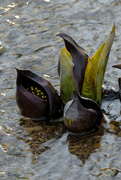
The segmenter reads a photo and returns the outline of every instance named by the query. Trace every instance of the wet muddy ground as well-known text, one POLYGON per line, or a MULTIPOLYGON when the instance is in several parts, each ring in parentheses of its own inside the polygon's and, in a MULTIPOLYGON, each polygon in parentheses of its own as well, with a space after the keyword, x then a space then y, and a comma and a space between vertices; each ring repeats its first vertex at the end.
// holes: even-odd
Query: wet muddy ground
POLYGON ((109 58, 104 80, 104 88, 108 90, 112 89, 117 92, 118 88, 118 77, 121 77, 121 70, 112 68, 113 65, 121 63, 121 0, 110 0, 100 1, 90 0, 86 1, 70 0, 71 1, 63 0, 59 1, 51 0, 14 0, 16 1, 7 0, 0 3, 0 179, 7 179, 12 180, 16 179, 49 180, 58 180, 85 179, 89 180, 104 179, 121 179, 121 117, 120 113, 121 107, 120 99, 111 100, 107 99, 103 100, 101 107, 104 113, 107 123, 102 125, 98 132, 83 136, 75 136, 66 129, 63 123, 63 118, 58 122, 52 123, 40 122, 36 122, 22 116, 16 104, 15 96, 16 88, 16 72, 14 67, 22 69, 28 69, 48 79, 55 87, 59 92, 59 78, 57 72, 57 65, 60 52, 60 48, 64 46, 63 41, 55 33, 63 32, 68 34, 73 37, 78 44, 84 48, 91 57, 106 39, 110 32, 114 22, 116 25, 116 35, 109 58))

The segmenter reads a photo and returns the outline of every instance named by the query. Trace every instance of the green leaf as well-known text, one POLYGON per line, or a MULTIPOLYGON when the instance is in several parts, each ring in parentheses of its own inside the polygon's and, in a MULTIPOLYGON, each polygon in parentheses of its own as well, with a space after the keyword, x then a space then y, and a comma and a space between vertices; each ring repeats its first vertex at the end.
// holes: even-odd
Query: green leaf
POLYGON ((67 103, 70 99, 71 101, 71 96, 74 90, 75 92, 76 88, 73 80, 73 69, 74 63, 73 65, 72 59, 70 53, 65 49, 67 48, 62 48, 61 51, 60 67, 60 95, 63 102, 63 103, 67 103))
POLYGON ((98 67, 100 57, 103 49, 105 45, 105 43, 103 43, 93 56, 91 59, 93 72, 95 85, 96 85, 96 78, 98 67))
POLYGON ((95 100, 98 104, 101 104, 102 96, 102 85, 106 68, 109 56, 109 55, 114 38, 115 34, 115 23, 112 29, 111 33, 107 40, 104 42, 93 56, 90 61, 89 57, 88 59, 88 63, 86 67, 84 79, 82 89, 82 93, 81 91, 82 96, 95 100))
POLYGON ((115 35, 115 24, 114 24, 111 32, 110 35, 103 45, 102 44, 101 48, 102 46, 101 51, 99 58, 98 67, 97 66, 96 82, 96 91, 97 95, 96 93, 97 99, 96 97, 96 102, 98 102, 98 104, 101 104, 102 96, 102 85, 104 78, 104 76, 108 60, 110 52, 113 42, 115 35))
POLYGON ((81 93, 82 96, 95 100, 96 93, 96 89, 94 80, 94 76, 93 72, 92 63, 90 59, 91 58, 88 58, 88 62, 85 72, 84 80, 81 93))

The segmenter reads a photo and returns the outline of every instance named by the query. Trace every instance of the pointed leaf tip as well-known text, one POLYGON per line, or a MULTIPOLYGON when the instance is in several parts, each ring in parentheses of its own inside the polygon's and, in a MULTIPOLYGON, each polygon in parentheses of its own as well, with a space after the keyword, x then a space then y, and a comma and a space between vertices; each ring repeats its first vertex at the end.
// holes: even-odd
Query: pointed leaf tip
POLYGON ((114 22, 111 33, 115 33, 115 24, 114 22))

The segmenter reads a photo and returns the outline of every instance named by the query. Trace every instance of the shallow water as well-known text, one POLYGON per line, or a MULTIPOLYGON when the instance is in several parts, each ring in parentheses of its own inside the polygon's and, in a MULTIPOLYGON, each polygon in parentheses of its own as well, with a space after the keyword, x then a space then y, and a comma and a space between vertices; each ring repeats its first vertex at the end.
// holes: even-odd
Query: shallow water
POLYGON ((121 126, 120 103, 119 99, 111 101, 103 101, 101 105, 108 123, 103 125, 97 133, 83 137, 75 137, 68 133, 62 122, 56 124, 48 125, 43 122, 33 122, 21 116, 17 107, 15 98, 16 84, 16 72, 14 67, 22 69, 29 69, 45 77, 59 90, 59 79, 57 73, 57 64, 60 52, 60 48, 64 46, 63 41, 55 34, 60 31, 67 33, 75 39, 77 43, 81 45, 88 53, 91 57, 108 36, 115 21, 116 25, 116 36, 112 47, 104 80, 104 85, 107 90, 113 88, 116 92, 118 89, 118 83, 117 79, 121 76, 121 71, 111 67, 115 64, 121 63, 121 10, 121 1, 107 0, 103 1, 99 0, 98 1, 92 0, 85 1, 73 0, 61 0, 57 2, 56 0, 36 0, 32 1, 18 0, 15 1, 7 0, 0 2, 0 59, 0 179, 7 179, 11 180, 22 179, 30 179, 34 180, 43 179, 51 180, 74 179, 86 179, 90 180, 101 179, 121 179, 121 126))

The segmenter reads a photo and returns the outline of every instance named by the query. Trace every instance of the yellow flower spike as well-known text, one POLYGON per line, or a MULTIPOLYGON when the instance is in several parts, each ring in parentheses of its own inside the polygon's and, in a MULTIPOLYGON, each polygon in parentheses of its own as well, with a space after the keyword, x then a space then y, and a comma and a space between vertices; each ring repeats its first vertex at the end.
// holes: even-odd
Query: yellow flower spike
POLYGON ((69 125, 73 124, 71 123, 71 119, 69 119, 69 125))
POLYGON ((35 90, 34 89, 31 85, 31 90, 35 90))
POLYGON ((68 127, 68 119, 67 120, 66 118, 65 123, 68 127))
POLYGON ((44 95, 44 92, 41 92, 41 95, 44 95))

